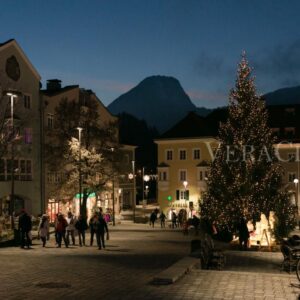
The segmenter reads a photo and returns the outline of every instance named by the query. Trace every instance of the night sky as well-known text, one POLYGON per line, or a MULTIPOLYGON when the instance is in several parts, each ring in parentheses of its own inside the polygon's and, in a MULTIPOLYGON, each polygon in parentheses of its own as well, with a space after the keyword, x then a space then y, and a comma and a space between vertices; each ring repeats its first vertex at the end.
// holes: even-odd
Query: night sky
POLYGON ((73 0, 43 1, 0 0, 0 43, 14 37, 23 49, 42 77, 44 87, 46 79, 59 78, 65 84, 79 84, 83 87, 94 90, 105 106, 149 75, 166 75, 176 77, 197 106, 216 107, 227 103, 229 89, 233 86, 237 64, 244 49, 253 68, 259 93, 263 93, 287 86, 300 85, 300 1, 252 1, 225 1, 161 0, 77 1, 73 0))

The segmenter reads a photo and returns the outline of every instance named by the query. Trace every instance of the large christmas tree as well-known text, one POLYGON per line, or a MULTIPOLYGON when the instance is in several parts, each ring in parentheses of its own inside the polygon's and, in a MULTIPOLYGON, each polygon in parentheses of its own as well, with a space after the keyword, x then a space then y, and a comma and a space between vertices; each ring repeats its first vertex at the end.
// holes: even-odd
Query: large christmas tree
POLYGON ((258 221, 262 212, 268 217, 270 212, 276 210, 276 203, 286 200, 285 205, 290 215, 294 215, 285 192, 281 190, 282 186, 281 178, 282 170, 278 163, 273 146, 274 142, 271 129, 267 126, 267 113, 264 101, 257 95, 253 77, 245 55, 243 55, 238 67, 238 73, 235 88, 231 91, 229 101, 229 116, 227 122, 221 125, 219 131, 219 140, 220 144, 213 162, 208 180, 208 190, 205 196, 201 211, 202 216, 217 223, 221 227, 225 227, 233 233, 242 216, 249 220, 258 221))

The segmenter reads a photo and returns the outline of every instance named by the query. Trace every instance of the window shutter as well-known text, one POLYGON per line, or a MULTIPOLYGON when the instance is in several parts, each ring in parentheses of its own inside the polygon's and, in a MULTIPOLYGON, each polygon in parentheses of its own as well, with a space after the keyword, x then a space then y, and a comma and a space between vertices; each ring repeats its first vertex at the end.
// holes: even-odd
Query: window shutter
POLYGON ((176 200, 179 200, 179 190, 176 190, 176 200))
POLYGON ((189 200, 189 190, 186 190, 186 195, 185 199, 188 200, 189 200))

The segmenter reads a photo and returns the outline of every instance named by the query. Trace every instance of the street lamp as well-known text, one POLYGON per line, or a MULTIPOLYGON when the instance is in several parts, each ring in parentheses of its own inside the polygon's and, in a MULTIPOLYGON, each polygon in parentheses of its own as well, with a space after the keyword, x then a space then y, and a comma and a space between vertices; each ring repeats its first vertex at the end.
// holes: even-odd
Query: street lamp
POLYGON ((115 188, 114 171, 114 159, 113 157, 114 149, 112 146, 111 150, 112 154, 112 173, 113 171, 112 180, 112 200, 113 216, 113 226, 115 226, 115 188))
MULTIPOLYGON (((14 175, 15 171, 14 164, 14 121, 13 117, 14 111, 14 98, 17 98, 18 96, 16 94, 9 92, 5 94, 10 97, 10 102, 11 114, 10 123, 12 135, 11 138, 11 210, 12 220, 13 220, 13 212, 15 208, 14 197, 14 175)), ((12 221, 12 225, 13 224, 15 223, 12 221)))
POLYGON ((186 194, 186 190, 188 183, 187 181, 183 181, 184 189, 184 198, 185 202, 187 200, 186 197, 187 199, 186 194))
MULTIPOLYGON (((143 194, 144 192, 144 183, 145 181, 147 185, 148 181, 149 183, 150 177, 149 175, 144 175, 143 178, 143 194)), ((147 188, 147 186, 149 190, 149 186, 146 185, 146 187, 145 194, 146 192, 147 188)), ((147 194, 146 193, 146 198, 147 198, 147 194)), ((150 190, 147 191, 148 193, 149 191, 150 190)))
MULTIPOLYGON (((299 198, 298 193, 298 186, 299 180, 300 179, 296 178, 294 180, 295 187, 296 201, 297 217, 297 219, 299 215, 298 204, 298 196, 299 198)), ((298 220, 297 221, 298 223, 298 220)))
POLYGON ((136 199, 136 186, 135 169, 135 162, 136 161, 132 160, 132 171, 133 187, 133 221, 135 224, 135 215, 136 199))
POLYGON ((78 130, 79 138, 79 170, 79 195, 80 213, 81 215, 83 210, 82 205, 82 182, 81 165, 81 135, 83 128, 79 127, 75 128, 78 130))

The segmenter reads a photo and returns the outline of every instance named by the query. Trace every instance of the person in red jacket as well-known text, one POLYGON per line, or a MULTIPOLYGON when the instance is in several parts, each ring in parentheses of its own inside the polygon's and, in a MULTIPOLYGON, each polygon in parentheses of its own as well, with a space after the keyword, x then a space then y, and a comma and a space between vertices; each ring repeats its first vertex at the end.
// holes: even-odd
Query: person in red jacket
POLYGON ((57 216, 59 217, 58 218, 56 226, 57 240, 58 244, 57 248, 60 248, 61 246, 62 240, 64 240, 64 243, 67 248, 68 248, 68 243, 66 237, 66 228, 68 225, 67 221, 66 220, 62 214, 61 214, 57 216))

